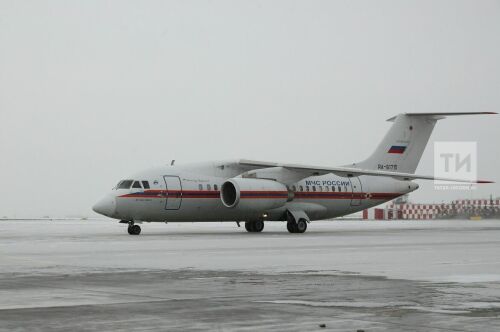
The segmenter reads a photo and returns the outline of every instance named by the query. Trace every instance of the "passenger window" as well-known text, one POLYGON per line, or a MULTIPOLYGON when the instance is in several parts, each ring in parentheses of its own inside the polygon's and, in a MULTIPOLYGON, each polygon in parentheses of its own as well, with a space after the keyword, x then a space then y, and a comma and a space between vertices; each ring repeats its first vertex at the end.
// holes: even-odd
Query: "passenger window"
POLYGON ((319 191, 322 192, 323 191, 323 187, 321 186, 319 186, 319 191))
POLYGON ((325 191, 328 192, 329 191, 329 187, 327 186, 325 186, 325 191))
POLYGON ((150 186, 148 181, 142 181, 142 182, 144 189, 150 189, 150 186))
POLYGON ((316 189, 316 186, 312 186, 312 189, 315 193, 316 189))
POLYGON ((332 186, 332 192, 335 192, 335 186, 332 186))
POLYGON ((309 192, 310 190, 309 186, 306 186, 306 191, 309 192))
POLYGON ((135 181, 133 184, 132 188, 142 189, 141 183, 139 181, 135 181))
POLYGON ((304 191, 303 186, 300 186, 299 188, 301 193, 302 192, 304 191))
POLYGON ((338 191, 341 192, 342 191, 340 186, 338 186, 338 191))
POLYGON ((199 184, 199 189, 200 191, 203 190, 203 185, 201 184, 199 184))
POLYGON ((292 188, 293 192, 296 192, 297 189, 295 185, 293 185, 292 188))
POLYGON ((117 189, 130 189, 131 186, 133 182, 132 180, 125 180, 121 181, 117 187, 117 189))
POLYGON ((214 184, 214 190, 217 191, 218 189, 218 185, 216 184, 214 184))
POLYGON ((211 185, 209 184, 207 184, 207 190, 210 191, 211 189, 211 185))

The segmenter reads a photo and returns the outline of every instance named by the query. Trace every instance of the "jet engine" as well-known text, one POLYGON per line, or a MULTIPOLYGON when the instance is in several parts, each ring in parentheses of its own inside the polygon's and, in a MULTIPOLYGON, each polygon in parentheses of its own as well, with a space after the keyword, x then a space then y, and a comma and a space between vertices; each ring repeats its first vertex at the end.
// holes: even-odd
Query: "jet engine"
POLYGON ((289 199, 289 194, 286 186, 278 182, 271 180, 262 179, 236 178, 232 178, 223 183, 221 187, 220 196, 223 205, 229 208, 235 208, 243 210, 258 211, 265 211, 283 206, 289 199))

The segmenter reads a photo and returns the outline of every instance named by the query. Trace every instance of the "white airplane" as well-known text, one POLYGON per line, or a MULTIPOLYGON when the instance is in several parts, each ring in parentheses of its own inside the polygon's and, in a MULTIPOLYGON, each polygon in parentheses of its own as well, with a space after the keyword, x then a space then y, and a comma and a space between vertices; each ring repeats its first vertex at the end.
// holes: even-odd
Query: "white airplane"
POLYGON ((381 204, 418 189, 419 185, 411 181, 417 179, 454 181, 472 183, 492 183, 488 181, 471 181, 439 178, 414 174, 436 122, 447 116, 482 114, 497 114, 492 112, 469 112, 465 113, 412 113, 400 114, 390 119, 393 125, 372 155, 364 161, 345 167, 323 167, 243 160, 207 162, 182 166, 171 165, 155 168, 138 173, 119 182, 113 190, 93 206, 93 210, 100 214, 129 224, 128 233, 136 236, 142 231, 138 223, 147 222, 176 222, 221 221, 244 222, 247 232, 262 232, 265 221, 287 221, 287 228, 290 233, 304 233, 310 221, 333 218, 350 214, 381 204))

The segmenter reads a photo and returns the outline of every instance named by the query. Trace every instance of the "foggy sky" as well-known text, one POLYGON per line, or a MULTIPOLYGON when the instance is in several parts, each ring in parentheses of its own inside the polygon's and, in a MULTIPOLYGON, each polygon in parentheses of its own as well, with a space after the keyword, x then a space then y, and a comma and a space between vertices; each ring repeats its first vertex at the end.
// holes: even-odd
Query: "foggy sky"
MULTIPOLYGON (((92 215, 90 207, 119 180, 142 169, 176 160, 180 163, 217 159, 240 158, 333 166, 360 161, 372 152, 390 126, 386 119, 400 112, 439 112, 500 111, 500 1, 100 1, 0 1, 0 217, 81 216, 92 215)), ((433 141, 477 141, 479 149, 479 177, 499 181, 500 116, 451 118, 439 122, 417 170, 421 174, 433 174, 433 141)), ((432 182, 419 181, 422 188, 411 196, 414 201, 423 202, 500 195, 500 184, 485 186, 474 192, 435 192, 432 182)))

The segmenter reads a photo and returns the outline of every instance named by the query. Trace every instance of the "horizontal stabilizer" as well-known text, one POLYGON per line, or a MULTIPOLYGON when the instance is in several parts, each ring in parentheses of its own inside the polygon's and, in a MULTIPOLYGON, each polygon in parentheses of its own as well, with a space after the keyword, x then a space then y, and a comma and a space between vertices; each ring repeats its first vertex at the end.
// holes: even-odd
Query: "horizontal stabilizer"
MULTIPOLYGON (((441 119, 448 116, 454 116, 475 115, 490 115, 499 114, 495 112, 449 112, 451 113, 443 112, 439 112, 435 113, 402 113, 407 116, 420 117, 430 117, 436 119, 441 119)), ((395 116, 390 118, 386 121, 393 122, 396 118, 397 116, 395 116)))

